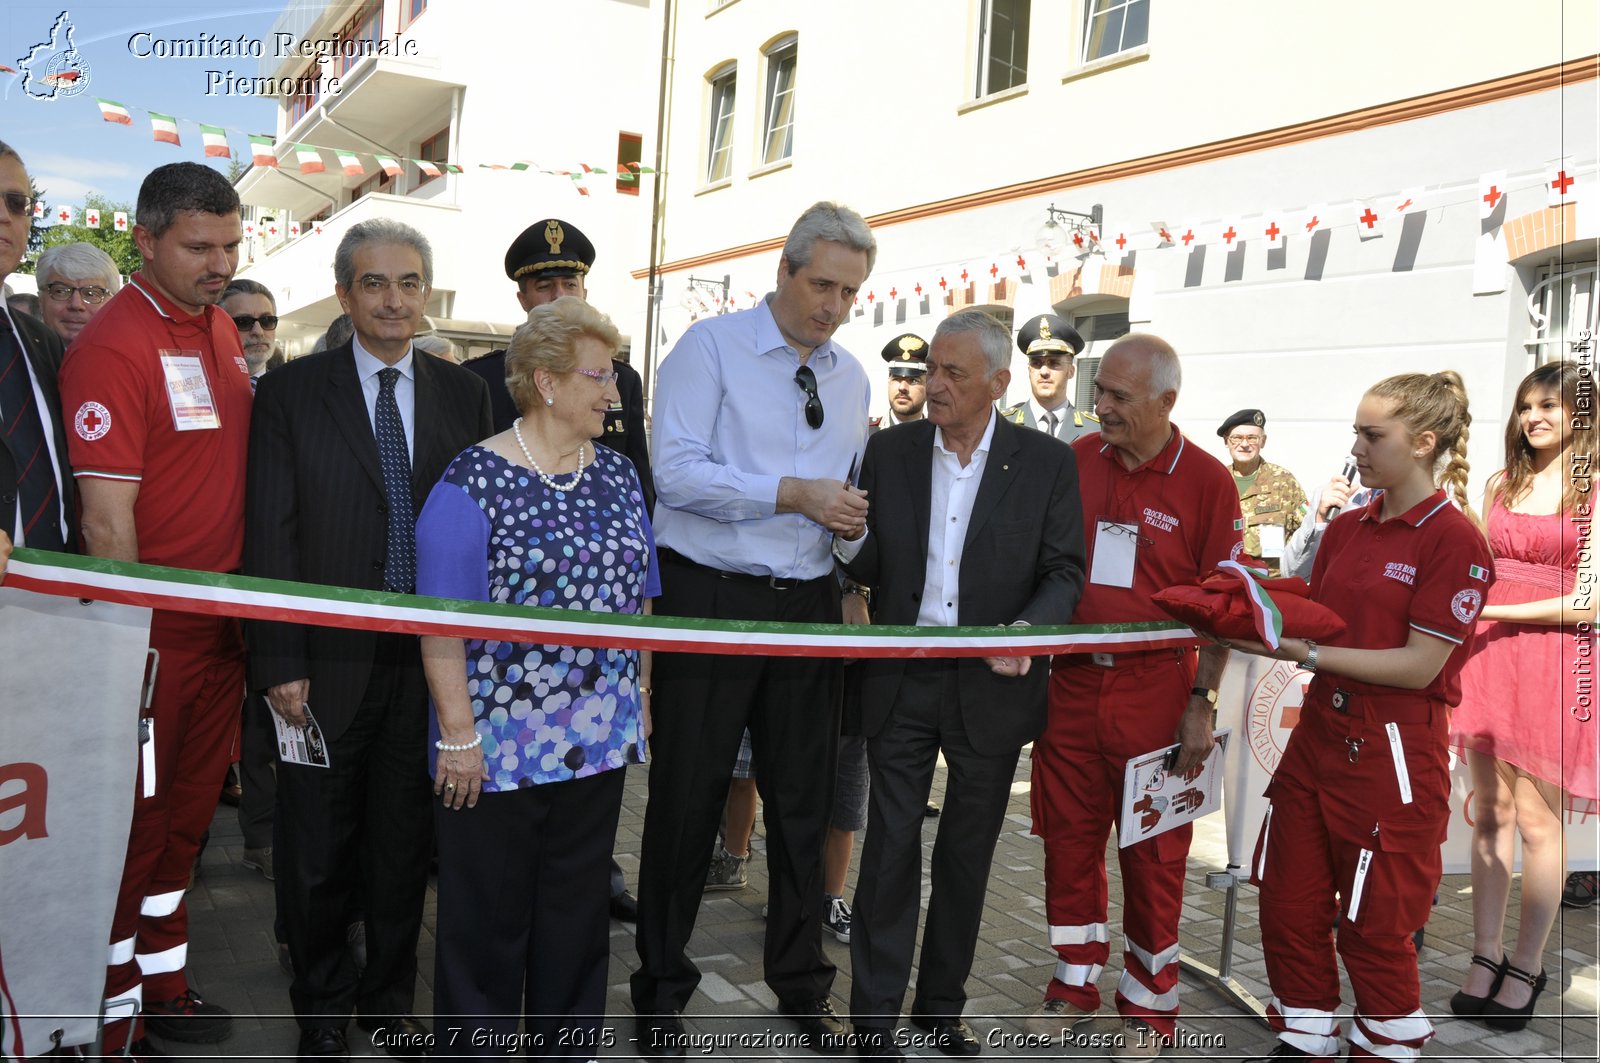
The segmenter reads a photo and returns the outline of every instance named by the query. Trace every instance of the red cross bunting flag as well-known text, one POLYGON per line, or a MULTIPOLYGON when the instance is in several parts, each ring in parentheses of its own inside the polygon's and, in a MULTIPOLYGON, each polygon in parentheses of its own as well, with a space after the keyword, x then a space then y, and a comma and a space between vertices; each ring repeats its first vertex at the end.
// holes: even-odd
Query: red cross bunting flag
POLYGON ((1299 230, 1303 235, 1310 236, 1321 230, 1329 228, 1326 204, 1315 204, 1303 211, 1299 223, 1299 230))
POLYGON ((1372 200, 1355 200, 1352 213, 1358 235, 1362 241, 1383 237, 1383 217, 1373 209, 1372 200))
POLYGON ((1567 156, 1551 164, 1550 171, 1546 174, 1545 183, 1548 194, 1547 205, 1553 209, 1576 201, 1576 175, 1572 157, 1567 156))
POLYGON ((1218 231, 1218 239, 1222 244, 1226 252, 1231 252, 1237 249, 1243 238, 1238 218, 1225 218, 1222 222, 1218 231))
POLYGON ((1179 245, 1192 254, 1195 250, 1204 245, 1205 239, 1195 226, 1184 226, 1177 232, 1179 245))
POLYGON ((1155 248, 1161 248, 1172 247, 1176 241, 1173 228, 1164 221, 1151 222, 1151 227, 1155 237, 1155 248))
POLYGON ((74 217, 74 208, 70 206, 61 206, 54 209, 53 214, 53 218, 57 223, 65 225, 72 225, 74 217))
POLYGON ((301 234, 301 227, 300 222, 296 221, 290 223, 288 230, 288 234, 291 239, 298 238, 301 234))
POLYGON ((1505 217, 1502 207, 1506 194, 1506 171, 1500 170, 1480 175, 1478 186, 1478 215, 1481 220, 1488 220, 1498 213, 1500 217, 1505 217))
POLYGON ((121 211, 116 211, 113 216, 113 226, 114 230, 121 232, 127 231, 129 226, 128 213, 121 211))
POLYGON ((86 208, 83 220, 85 227, 96 229, 101 228, 101 216, 99 211, 94 208, 86 208))
POLYGON ((243 235, 247 238, 253 238, 257 232, 257 228, 254 222, 250 220, 246 220, 243 224, 242 229, 243 235))
POLYGON ((1420 209, 1423 198, 1423 188, 1411 188, 1400 191, 1390 212, 1392 217, 1401 218, 1420 209))
POLYGON ((1278 212, 1272 212, 1263 216, 1261 220, 1261 232, 1268 249, 1276 249, 1284 246, 1285 232, 1282 219, 1278 212))

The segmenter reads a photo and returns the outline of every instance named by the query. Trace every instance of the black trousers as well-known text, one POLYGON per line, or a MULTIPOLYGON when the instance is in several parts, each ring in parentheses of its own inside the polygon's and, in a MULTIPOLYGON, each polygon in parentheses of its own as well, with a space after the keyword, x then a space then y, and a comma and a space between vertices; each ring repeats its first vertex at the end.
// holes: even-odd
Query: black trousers
POLYGON ((272 710, 262 695, 251 693, 245 697, 242 709, 239 770, 241 793, 237 816, 245 848, 265 848, 273 845, 273 821, 275 804, 277 757, 276 731, 272 721, 272 710))
MULTIPOLYGON (((279 905, 295 970, 290 996, 301 1026, 342 1025, 355 1009, 372 1018, 393 1016, 413 1011, 417 951, 432 843, 431 784, 426 769, 427 695, 415 636, 379 635, 368 687, 347 731, 329 743, 330 768, 279 764, 274 858, 279 905), (346 929, 353 909, 365 911, 368 964, 359 978, 346 946, 346 929)), ((310 691, 312 713, 316 712, 316 689, 310 691)))
POLYGON ((439 858, 435 995, 437 1054, 506 1057, 513 1046, 538 1059, 588 1059, 602 1056, 609 954, 608 860, 621 806, 626 769, 615 769, 585 778, 481 795, 475 808, 451 811, 434 802, 439 858), (517 1039, 519 1017, 525 1024, 524 1037, 517 1039))
POLYGON ((924 813, 938 754, 942 750, 948 766, 947 790, 932 854, 932 882, 912 1014, 959 1017, 966 1002, 965 983, 972 967, 994 850, 1004 818, 1020 749, 994 756, 974 752, 963 727, 955 660, 910 661, 893 709, 879 733, 868 739, 870 781, 869 818, 858 875, 851 931, 852 1015, 858 1026, 894 1026, 899 1016, 910 973, 920 907, 924 813))
MULTIPOLYGON (((637 944, 642 966, 631 976, 632 1002, 640 1015, 684 1010, 701 976, 687 953, 743 729, 751 730, 755 774, 764 809, 770 883, 764 954, 765 978, 781 1003, 816 1000, 828 995, 836 969, 822 950, 823 895, 822 860, 834 783, 842 688, 839 662, 798 657, 656 654, 649 796, 642 839, 637 944)), ((839 591, 831 576, 779 591, 762 582, 728 579, 669 554, 662 558, 662 596, 655 602, 657 615, 839 623, 839 591)))

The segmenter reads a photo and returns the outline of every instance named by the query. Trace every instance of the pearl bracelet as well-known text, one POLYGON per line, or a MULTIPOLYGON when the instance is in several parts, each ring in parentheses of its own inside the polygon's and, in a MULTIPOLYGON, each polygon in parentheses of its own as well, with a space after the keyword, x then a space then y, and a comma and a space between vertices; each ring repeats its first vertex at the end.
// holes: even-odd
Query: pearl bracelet
POLYGON ((443 752, 456 752, 469 750, 477 747, 481 745, 481 738, 468 743, 458 744, 445 743, 442 739, 436 740, 435 745, 436 749, 443 752))

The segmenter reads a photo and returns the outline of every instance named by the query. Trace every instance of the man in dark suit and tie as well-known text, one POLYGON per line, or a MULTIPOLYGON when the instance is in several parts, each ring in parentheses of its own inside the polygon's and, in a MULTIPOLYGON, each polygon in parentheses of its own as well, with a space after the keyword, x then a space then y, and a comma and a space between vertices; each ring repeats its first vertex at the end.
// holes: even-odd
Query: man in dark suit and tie
MULTIPOLYGON (((301 1028, 299 1058, 349 1057, 344 1028, 353 1010, 359 1026, 397 1058, 420 1058, 426 1028, 412 1015, 418 942, 429 862, 431 792, 425 753, 427 697, 416 636, 262 622, 250 627, 251 688, 264 691, 274 711, 297 726, 314 717, 326 743, 331 766, 281 765, 273 856, 295 975, 290 993, 301 1028), (368 963, 359 975, 345 947, 345 928, 354 900, 366 913, 368 963)), ((336 292, 356 331, 350 342, 289 363, 261 379, 255 399, 247 487, 245 570, 248 574, 354 588, 412 592, 415 578, 415 513, 450 462, 466 446, 491 434, 489 395, 482 381, 454 364, 413 352, 411 343, 432 288, 431 247, 419 231, 390 219, 371 219, 350 228, 334 256, 336 292)))
MULTIPOLYGON (((836 536, 834 551, 851 578, 872 589, 874 622, 898 625, 1049 625, 1069 623, 1084 582, 1084 546, 1076 464, 1068 445, 1000 418, 993 404, 1008 384, 1009 331, 982 311, 967 309, 940 323, 927 356, 927 419, 876 433, 868 443, 859 483, 870 503, 865 534, 853 541, 836 536)), ((863 659, 860 733, 867 735, 872 794, 852 923, 852 1011, 861 1054, 900 1057, 892 1034, 909 980, 921 882, 921 824, 936 759, 941 751, 949 765, 949 785, 932 857, 932 888, 911 1018, 948 1055, 977 1055, 980 1042, 961 1018, 991 863, 1020 749, 1045 726, 1048 667, 1027 657, 863 659)))
MULTIPOLYGON (((17 546, 58 550, 72 546, 76 510, 56 377, 64 353, 60 340, 36 318, 0 310, 0 528, 17 546)), ((21 159, 8 144, 0 143, 0 283, 17 269, 25 252, 32 223, 31 183, 21 159)))

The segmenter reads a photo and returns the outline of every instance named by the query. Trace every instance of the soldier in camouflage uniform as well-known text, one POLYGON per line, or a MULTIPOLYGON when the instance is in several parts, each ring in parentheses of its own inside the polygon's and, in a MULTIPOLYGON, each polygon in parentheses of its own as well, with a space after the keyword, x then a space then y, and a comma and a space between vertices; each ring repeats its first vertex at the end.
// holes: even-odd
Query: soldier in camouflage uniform
POLYGON ((1264 461, 1262 455, 1266 441, 1264 413, 1257 409, 1244 409, 1229 417, 1216 432, 1226 444, 1245 522, 1244 553, 1267 567, 1271 576, 1279 576, 1284 543, 1299 528, 1307 513, 1307 497, 1294 476, 1284 468, 1264 461), (1264 536, 1262 528, 1271 526, 1282 531, 1270 530, 1264 536))

